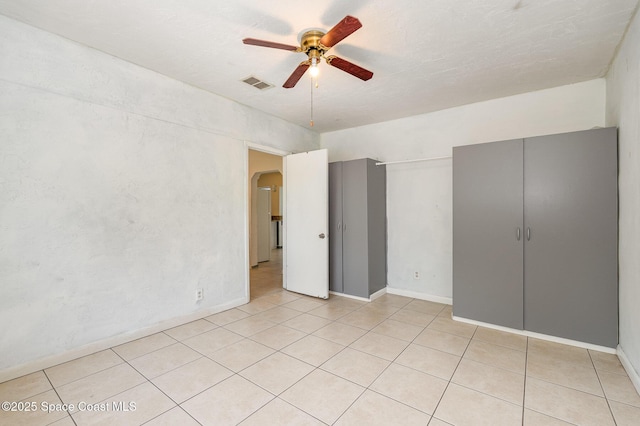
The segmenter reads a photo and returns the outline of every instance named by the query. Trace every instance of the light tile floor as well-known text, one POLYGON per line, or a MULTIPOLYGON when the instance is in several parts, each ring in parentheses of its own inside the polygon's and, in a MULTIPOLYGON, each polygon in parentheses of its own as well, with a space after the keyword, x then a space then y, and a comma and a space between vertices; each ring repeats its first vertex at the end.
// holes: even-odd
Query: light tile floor
POLYGON ((0 401, 21 401, 34 412, 0 412, 0 425, 270 425, 522 425, 640 425, 640 398, 616 356, 500 332, 452 321, 450 306, 391 295, 366 303, 341 297, 320 300, 264 286, 251 303, 141 339, 0 384, 0 401), (82 404, 82 410, 64 410, 61 404, 82 404))

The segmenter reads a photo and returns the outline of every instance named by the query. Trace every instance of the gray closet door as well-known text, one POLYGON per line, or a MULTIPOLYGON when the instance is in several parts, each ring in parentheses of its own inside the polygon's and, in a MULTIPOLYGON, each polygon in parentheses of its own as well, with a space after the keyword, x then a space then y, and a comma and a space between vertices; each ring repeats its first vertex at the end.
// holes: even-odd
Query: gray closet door
POLYGON ((523 329, 523 152, 523 140, 514 140, 453 148, 453 311, 456 316, 518 329, 523 329))
POLYGON ((343 293, 343 244, 342 219, 343 202, 342 179, 342 162, 329 163, 329 173, 328 177, 329 193, 329 204, 328 202, 329 213, 329 290, 336 292, 343 293))
POLYGON ((376 161, 371 159, 367 159, 367 211, 368 225, 367 234, 368 238, 369 270, 369 281, 368 296, 386 287, 386 273, 387 269, 386 256, 386 170, 385 166, 376 166, 376 161))
POLYGON ((367 210, 367 159, 362 159, 343 162, 343 283, 344 293, 361 297, 368 297, 368 256, 367 223, 368 219, 367 210))
POLYGON ((524 325, 527 330, 615 348, 617 341, 617 141, 616 129, 609 128, 525 139, 525 239, 525 288, 524 325))

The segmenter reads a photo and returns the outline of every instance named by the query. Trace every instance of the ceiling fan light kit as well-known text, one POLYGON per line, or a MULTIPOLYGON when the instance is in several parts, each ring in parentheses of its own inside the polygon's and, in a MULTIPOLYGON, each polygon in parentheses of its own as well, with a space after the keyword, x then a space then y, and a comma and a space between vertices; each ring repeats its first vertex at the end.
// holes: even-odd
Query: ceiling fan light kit
MULTIPOLYGON (((373 73, 344 59, 333 56, 325 56, 326 52, 338 43, 363 26, 357 18, 351 16, 347 16, 327 32, 317 29, 306 30, 300 38, 300 46, 296 46, 262 40, 250 38, 243 39, 244 44, 259 46, 304 53, 307 55, 308 59, 300 63, 283 85, 284 88, 293 88, 304 74, 309 67, 317 67, 322 57, 330 65, 366 81, 372 78, 373 73)), ((313 71, 314 74, 318 71, 313 71)))
MULTIPOLYGON (((326 33, 319 29, 311 29, 304 31, 299 38, 300 46, 296 46, 250 38, 243 39, 244 44, 278 49, 296 52, 305 53, 308 59, 300 63, 283 85, 284 88, 293 88, 310 67, 311 79, 316 79, 319 72, 318 66, 322 57, 330 65, 365 81, 373 78, 373 72, 365 69, 346 60, 333 55, 325 56, 327 51, 357 30, 363 26, 357 18, 351 16, 347 16, 326 33)), ((314 126, 313 113, 313 82, 312 80, 311 93, 311 110, 310 127, 314 126)))
POLYGON ((312 60, 310 72, 310 75, 315 78, 316 77, 317 77, 319 73, 318 64, 318 59, 314 57, 312 60))

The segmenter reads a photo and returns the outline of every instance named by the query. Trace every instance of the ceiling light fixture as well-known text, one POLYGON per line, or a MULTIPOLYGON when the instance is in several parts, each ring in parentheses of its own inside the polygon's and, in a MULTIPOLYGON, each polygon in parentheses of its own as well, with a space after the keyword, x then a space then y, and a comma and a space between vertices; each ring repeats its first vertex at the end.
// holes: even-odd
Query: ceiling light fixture
POLYGON ((299 37, 300 46, 297 46, 251 38, 242 39, 244 44, 305 53, 308 59, 300 63, 284 84, 283 87, 288 89, 294 87, 308 69, 310 69, 311 81, 311 113, 310 126, 313 126, 313 87, 318 88, 317 76, 319 72, 318 65, 323 57, 327 64, 342 70, 364 81, 370 80, 374 73, 350 62, 332 55, 324 56, 329 49, 363 26, 357 18, 348 15, 327 32, 321 29, 309 29, 302 32, 299 37))
POLYGON ((319 72, 318 63, 318 59, 315 57, 313 57, 311 63, 310 74, 312 78, 314 78, 318 76, 319 72))

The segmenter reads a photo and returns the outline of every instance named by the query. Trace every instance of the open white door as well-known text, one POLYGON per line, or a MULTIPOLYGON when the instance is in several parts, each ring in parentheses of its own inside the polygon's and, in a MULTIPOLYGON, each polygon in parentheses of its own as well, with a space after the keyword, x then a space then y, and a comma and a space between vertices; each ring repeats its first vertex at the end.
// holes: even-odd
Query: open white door
POLYGON ((328 279, 328 156, 326 149, 284 156, 284 184, 285 188, 284 213, 284 287, 288 290, 320 298, 328 298, 329 285, 328 279))

